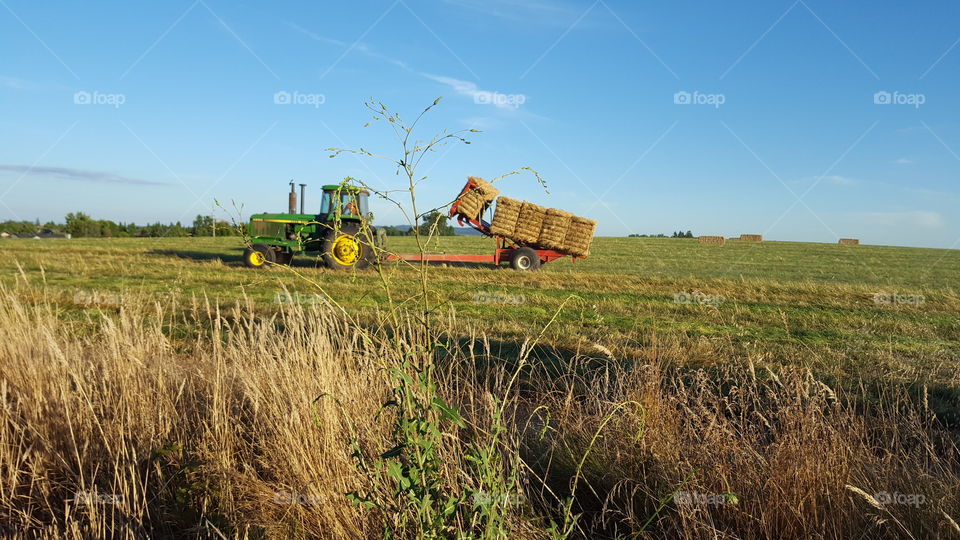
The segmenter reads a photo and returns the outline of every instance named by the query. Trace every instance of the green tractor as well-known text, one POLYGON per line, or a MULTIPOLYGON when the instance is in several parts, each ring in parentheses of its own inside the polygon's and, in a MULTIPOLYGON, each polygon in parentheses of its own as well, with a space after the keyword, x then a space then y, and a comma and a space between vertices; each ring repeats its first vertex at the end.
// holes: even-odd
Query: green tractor
POLYGON ((244 251, 244 263, 251 268, 262 268, 270 264, 290 264, 297 253, 317 252, 326 268, 341 270, 366 268, 377 261, 375 246, 376 232, 370 225, 372 217, 368 212, 369 191, 354 186, 340 185, 324 185, 319 214, 304 214, 303 198, 305 185, 301 183, 300 212, 296 211, 297 196, 292 181, 288 213, 271 214, 265 213, 252 215, 248 228, 250 246, 244 251))

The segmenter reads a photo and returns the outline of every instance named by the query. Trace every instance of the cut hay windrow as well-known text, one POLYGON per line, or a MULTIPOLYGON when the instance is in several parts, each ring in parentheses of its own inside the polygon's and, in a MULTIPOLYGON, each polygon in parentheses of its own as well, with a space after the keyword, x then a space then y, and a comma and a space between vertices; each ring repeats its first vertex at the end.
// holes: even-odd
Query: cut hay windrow
POLYGON ((565 247, 565 239, 574 214, 561 210, 551 208, 546 210, 539 237, 537 244, 545 248, 561 250, 565 247))
POLYGON ((491 223, 490 230, 492 234, 500 235, 508 238, 512 238, 515 232, 520 213, 522 202, 505 196, 500 196, 497 200, 493 222, 491 223))
POLYGON ((699 236, 697 241, 701 244, 706 244, 723 245, 726 243, 726 239, 722 236, 699 236))
POLYGON ((739 240, 743 241, 752 242, 763 242, 763 236, 759 234, 740 234, 739 240))
POLYGON ((581 257, 585 257, 589 255, 590 247, 592 243, 597 222, 593 220, 577 216, 573 216, 562 246, 562 250, 574 256, 581 257))
POLYGON ((547 209, 541 206, 528 202, 523 202, 520 209, 520 213, 513 236, 515 240, 525 243, 535 244, 539 239, 540 233, 547 209))
POLYGON ((859 239, 849 238, 842 238, 840 239, 839 240, 839 245, 859 245, 860 242, 859 239))

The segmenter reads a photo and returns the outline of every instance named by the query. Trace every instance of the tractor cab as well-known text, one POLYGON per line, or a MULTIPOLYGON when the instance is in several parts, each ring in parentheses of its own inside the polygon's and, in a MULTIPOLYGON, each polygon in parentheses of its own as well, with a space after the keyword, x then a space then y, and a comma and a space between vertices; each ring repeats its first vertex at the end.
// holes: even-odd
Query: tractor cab
POLYGON ((336 269, 365 268, 376 261, 374 240, 377 232, 369 225, 372 218, 368 207, 369 191, 360 187, 345 185, 324 185, 317 214, 305 213, 305 185, 301 183, 300 208, 297 212, 297 195, 292 181, 288 213, 264 213, 251 215, 248 229, 250 245, 245 252, 244 261, 248 267, 260 268, 271 264, 290 264, 296 253, 315 252, 326 267, 336 269))
POLYGON ((350 186, 334 185, 325 185, 323 190, 318 221, 324 222, 340 220, 353 221, 359 221, 368 215, 368 206, 369 192, 364 189, 350 186))

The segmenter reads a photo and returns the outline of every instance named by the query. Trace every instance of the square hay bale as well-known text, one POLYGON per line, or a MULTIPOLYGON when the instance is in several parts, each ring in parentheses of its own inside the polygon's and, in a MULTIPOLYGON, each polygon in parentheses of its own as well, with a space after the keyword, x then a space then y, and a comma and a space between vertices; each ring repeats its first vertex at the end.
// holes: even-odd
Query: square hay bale
POLYGON ((849 238, 843 238, 839 239, 839 245, 859 245, 859 239, 849 238))
POLYGON ((513 238, 517 241, 534 244, 538 241, 543 222, 546 215, 546 208, 529 202, 523 201, 513 238))
POLYGON ((697 241, 701 244, 706 244, 723 245, 726 243, 726 239, 722 236, 699 236, 697 241))
POLYGON ((564 248, 564 242, 574 214, 562 210, 550 208, 546 210, 539 237, 537 244, 545 248, 559 250, 564 248))
POLYGON ((738 240, 749 242, 763 242, 763 236, 759 234, 741 234, 738 240))
POLYGON ((505 196, 501 196, 497 199, 493 222, 490 227, 491 233, 507 237, 508 238, 513 238, 517 226, 517 222, 519 218, 522 202, 505 196))
POLYGON ((577 216, 572 216, 570 224, 563 242, 562 251, 578 257, 585 257, 589 255, 590 247, 592 243, 597 222, 589 219, 577 216))
POLYGON ((496 199, 500 192, 493 184, 479 177, 469 176, 467 180, 474 182, 477 186, 474 191, 478 192, 481 195, 484 202, 492 202, 496 199))
POLYGON ((475 187, 461 194, 458 199, 459 203, 457 209, 458 213, 472 219, 478 219, 487 207, 499 194, 499 190, 490 183, 478 177, 469 176, 468 180, 474 183, 475 187))
POLYGON ((459 203, 457 209, 457 213, 472 219, 478 219, 483 211, 487 203, 483 199, 482 195, 475 191, 468 191, 459 197, 459 203))

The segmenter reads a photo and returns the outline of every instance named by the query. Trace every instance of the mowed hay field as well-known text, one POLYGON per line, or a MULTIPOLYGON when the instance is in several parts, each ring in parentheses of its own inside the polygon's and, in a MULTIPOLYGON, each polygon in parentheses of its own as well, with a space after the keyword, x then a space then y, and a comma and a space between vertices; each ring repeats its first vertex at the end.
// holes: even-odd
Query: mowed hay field
MULTIPOLYGON (((428 276, 435 335, 418 331, 418 269, 392 262, 377 271, 336 273, 299 257, 291 268, 245 269, 239 238, 2 240, 0 283, 3 289, 0 356, 0 531, 8 535, 63 537, 379 537, 387 528, 401 537, 438 536, 582 537, 735 538, 960 537, 960 290, 960 251, 774 242, 701 245, 694 239, 597 238, 587 260, 552 262, 533 274, 482 265, 431 265, 428 276), (360 455, 369 463, 396 444, 395 426, 380 407, 396 393, 388 373, 409 358, 435 366, 437 391, 466 420, 462 426, 439 420, 437 493, 462 496, 434 530, 383 470, 356 466, 360 455), (348 492, 366 493, 378 504, 352 504, 348 492), (389 319, 386 287, 403 315, 389 319)), ((471 236, 432 241, 431 252, 488 253, 493 241, 471 236)), ((413 238, 389 238, 391 252, 415 252, 413 238)))

